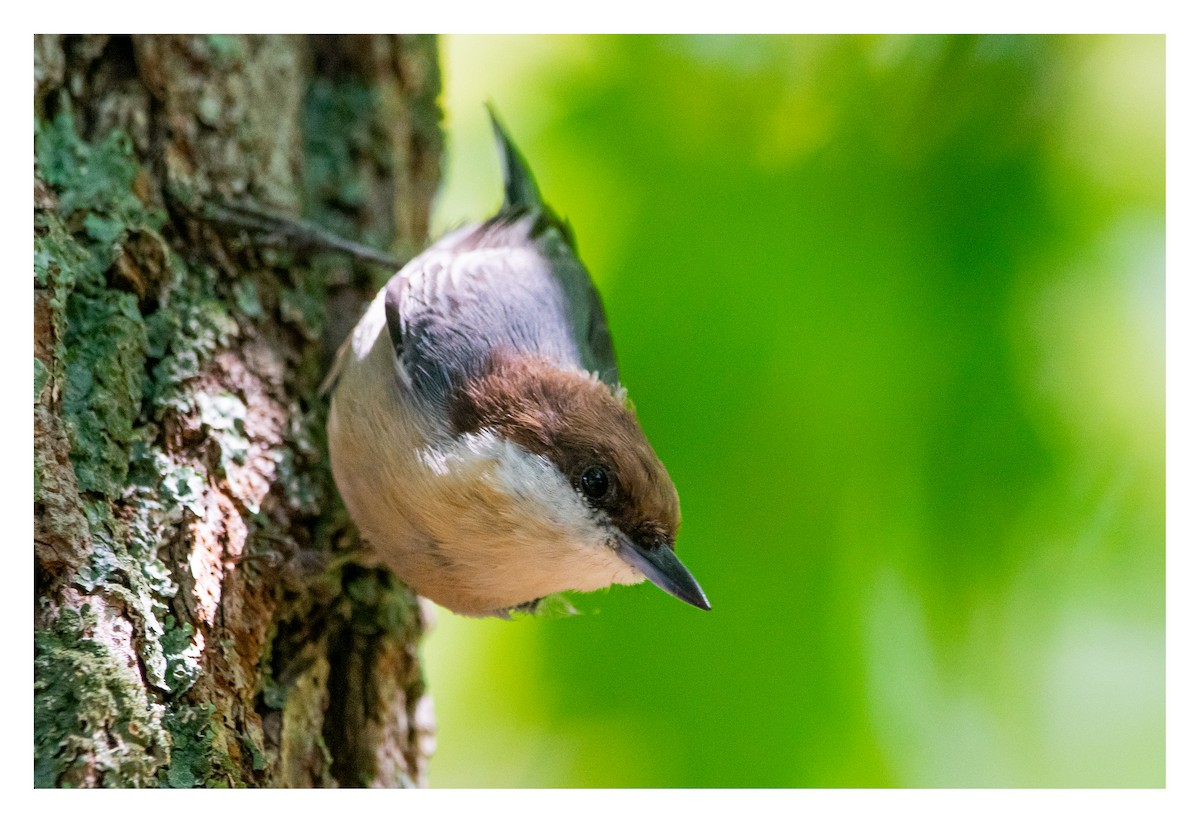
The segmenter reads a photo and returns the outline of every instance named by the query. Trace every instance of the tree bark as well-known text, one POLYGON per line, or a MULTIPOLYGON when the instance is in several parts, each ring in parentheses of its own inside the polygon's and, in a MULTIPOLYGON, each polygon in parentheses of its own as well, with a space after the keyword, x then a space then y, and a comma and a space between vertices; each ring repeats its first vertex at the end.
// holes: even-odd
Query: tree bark
POLYGON ((300 253, 294 245, 214 219, 228 203, 312 219, 342 236, 404 256, 424 243, 441 154, 436 47, 433 37, 48 36, 35 38, 35 784, 39 786, 389 786, 422 784, 432 744, 432 712, 415 651, 428 620, 412 593, 386 573, 350 563, 357 539, 330 479, 324 443, 325 404, 316 390, 335 348, 387 271, 337 254, 300 253))

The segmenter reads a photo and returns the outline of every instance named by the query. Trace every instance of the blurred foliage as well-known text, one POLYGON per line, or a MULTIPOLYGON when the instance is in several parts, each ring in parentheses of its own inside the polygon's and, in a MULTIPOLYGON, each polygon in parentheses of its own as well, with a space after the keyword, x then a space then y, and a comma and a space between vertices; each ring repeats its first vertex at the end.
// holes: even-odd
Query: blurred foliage
POLYGON ((443 786, 1156 786, 1164 783, 1165 402, 1164 397, 1165 44, 1162 37, 749 37, 450 37, 443 38, 450 165, 438 213, 441 228, 487 215, 500 201, 500 178, 481 103, 493 100, 526 154, 549 202, 569 218, 605 299, 625 381, 649 435, 677 483, 685 515, 678 550, 715 605, 704 614, 646 586, 572 597, 584 616, 559 620, 473 621, 442 613, 425 651, 441 729, 431 782, 443 786))

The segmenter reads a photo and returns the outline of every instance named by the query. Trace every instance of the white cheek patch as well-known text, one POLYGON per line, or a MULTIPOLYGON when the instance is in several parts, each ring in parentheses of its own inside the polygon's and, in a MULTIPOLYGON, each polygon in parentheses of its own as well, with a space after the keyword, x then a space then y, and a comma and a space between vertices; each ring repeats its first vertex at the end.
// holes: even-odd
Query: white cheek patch
POLYGON ((557 527, 567 537, 558 550, 570 556, 576 581, 562 587, 589 590, 616 584, 640 583, 645 577, 618 557, 612 547, 613 528, 606 518, 587 505, 569 482, 552 463, 488 432, 484 432, 471 441, 471 448, 496 459, 494 470, 498 486, 513 498, 529 504, 531 515, 557 527))
POLYGON ((595 513, 581 498, 558 469, 548 459, 531 453, 487 430, 460 438, 465 450, 476 458, 499 490, 531 507, 531 515, 540 517, 559 526, 582 544, 602 544, 607 542, 607 534, 595 513))
MULTIPOLYGON (((640 582, 642 575, 619 559, 611 547, 612 527, 585 502, 558 469, 547 459, 531 453, 487 430, 459 437, 452 445, 422 450, 420 460, 429 471, 444 479, 485 485, 501 493, 528 528, 520 529, 532 543, 525 543, 521 553, 533 559, 546 571, 563 563, 562 588, 588 590, 618 583, 625 584, 640 582)), ((459 512, 461 517, 472 518, 483 512, 459 512)))
MULTIPOLYGON (((450 471, 451 462, 446 451, 440 449, 430 448, 426 448, 418 451, 418 460, 435 475, 442 477, 448 476, 450 471)), ((462 463, 460 459, 457 463, 462 463)))

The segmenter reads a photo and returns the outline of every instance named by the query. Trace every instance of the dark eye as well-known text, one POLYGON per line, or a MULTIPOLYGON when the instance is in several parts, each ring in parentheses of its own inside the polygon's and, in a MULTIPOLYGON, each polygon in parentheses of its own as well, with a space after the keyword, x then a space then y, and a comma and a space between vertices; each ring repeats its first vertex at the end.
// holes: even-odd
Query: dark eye
POLYGON ((610 478, 608 470, 601 466, 593 465, 585 469, 580 477, 580 488, 584 495, 593 500, 598 500, 604 497, 610 488, 610 478))

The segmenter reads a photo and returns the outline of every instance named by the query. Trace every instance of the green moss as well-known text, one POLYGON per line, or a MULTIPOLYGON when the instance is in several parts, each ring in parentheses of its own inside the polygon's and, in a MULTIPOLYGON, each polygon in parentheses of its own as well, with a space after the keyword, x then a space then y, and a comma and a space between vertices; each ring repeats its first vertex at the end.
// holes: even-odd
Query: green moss
POLYGON ((356 78, 334 79, 319 77, 309 86, 304 103, 303 124, 305 158, 304 177, 307 214, 342 236, 358 238, 379 248, 386 248, 391 239, 390 215, 357 215, 353 214, 368 204, 371 188, 379 170, 389 169, 392 162, 388 131, 379 118, 380 108, 376 89, 356 78), (365 216, 369 225, 365 231, 361 221, 365 216))
POLYGON ((285 289, 280 296, 280 313, 283 320, 292 324, 310 341, 319 340, 326 323, 326 316, 322 290, 310 288, 285 289))
POLYGON ((193 644, 194 628, 188 623, 178 624, 173 615, 168 614, 164 621, 164 631, 161 644, 166 665, 164 673, 165 686, 174 694, 179 694, 189 689, 200 677, 202 670, 199 660, 199 649, 193 644))
POLYGON ((107 221, 116 221, 118 228, 107 227, 111 241, 116 241, 122 227, 138 227, 157 231, 165 223, 165 214, 160 210, 148 208, 134 193, 134 183, 140 171, 128 135, 115 129, 94 145, 83 141, 77 133, 69 106, 65 106, 52 121, 35 121, 35 151, 38 175, 58 194, 58 213, 65 219, 81 211, 94 227, 107 221))
POLYGON ((161 776, 164 784, 172 788, 188 788, 211 785, 226 786, 231 785, 228 776, 236 772, 227 752, 221 751, 219 723, 214 718, 215 708, 211 703, 200 706, 184 706, 166 718, 165 725, 171 735, 172 742, 169 765, 162 770, 161 776))
POLYGON ((357 171, 357 157, 370 151, 376 140, 372 124, 375 107, 375 93, 370 86, 354 78, 340 81, 319 77, 309 87, 304 104, 305 149, 311 160, 306 169, 305 182, 311 193, 324 202, 334 202, 347 207, 357 207, 364 202, 366 186, 357 171))
POLYGON ((36 401, 40 395, 49 377, 49 368, 39 359, 35 357, 34 362, 34 400, 36 401))
POLYGON ((110 497, 118 495, 125 480, 135 420, 139 413, 147 344, 145 328, 134 295, 108 288, 106 276, 132 233, 158 234, 166 215, 144 204, 133 191, 139 168, 127 136, 116 129, 94 145, 77 136, 69 106, 52 120, 35 123, 35 148, 37 172, 59 198, 56 213, 37 215, 35 238, 35 282, 50 290, 58 349, 54 371, 63 377, 62 416, 72 443, 71 455, 81 491, 99 492, 110 497))
MULTIPOLYGON (((35 284, 48 291, 58 351, 44 362, 35 360, 35 393, 49 382, 62 390, 62 413, 95 550, 73 581, 87 594, 98 594, 131 618, 141 671, 111 658, 101 643, 83 638, 82 615, 67 610, 56 627, 37 638, 35 763, 38 785, 78 784, 91 766, 107 785, 235 785, 242 768, 230 758, 240 750, 254 770, 268 765, 262 740, 229 738, 212 705, 186 706, 187 694, 201 674, 193 628, 168 614, 177 587, 156 554, 188 513, 204 516, 203 496, 211 481, 203 464, 184 461, 161 448, 163 422, 175 413, 204 425, 206 436, 218 443, 226 470, 246 458, 245 401, 230 394, 197 392, 198 377, 215 352, 231 344, 239 332, 235 317, 262 318, 265 304, 312 341, 325 324, 321 272, 286 265, 293 279, 277 293, 270 277, 232 285, 214 268, 173 255, 154 261, 153 293, 135 297, 114 271, 149 264, 139 257, 146 236, 160 240, 165 215, 138 199, 140 168, 127 136, 115 131, 91 143, 80 138, 65 100, 57 117, 36 123, 36 172, 54 194, 55 207, 35 213, 35 284)), ((365 239, 351 213, 368 209, 374 172, 390 163, 388 129, 379 121, 374 94, 364 83, 318 81, 306 104, 306 150, 311 160, 305 190, 329 227, 365 239)), ((318 515, 330 490, 312 466, 324 460, 320 411, 302 412, 298 400, 291 416, 295 427, 275 453, 279 486, 293 511, 318 515)), ((389 577, 359 587, 354 620, 367 631, 400 629, 411 618, 412 596, 389 577)), ((217 35, 206 40, 217 64, 241 61, 244 42, 217 35)), ((389 239, 391 216, 374 215, 380 241, 389 239)), ((300 372, 319 360, 318 346, 306 346, 300 372)), ((283 706, 282 686, 267 702, 283 706)))
POLYGON ((83 505, 94 545, 86 565, 77 572, 76 583, 86 592, 102 591, 124 602, 135 627, 134 641, 149 685, 168 691, 174 684, 167 679, 168 660, 162 646, 166 631, 167 603, 177 590, 166 567, 157 557, 157 536, 137 515, 128 526, 113 518, 108 503, 88 499, 83 505))
POLYGON ((95 621, 86 606, 82 611, 64 610, 52 629, 35 632, 34 730, 35 786, 82 786, 91 775, 98 773, 104 786, 157 786, 156 772, 166 761, 169 740, 162 728, 159 709, 148 699, 136 670, 113 658, 111 648, 86 636, 95 628, 95 621))
POLYGON ((94 264, 86 248, 76 241, 59 218, 55 214, 35 212, 34 277, 36 287, 46 291, 53 333, 52 338, 57 344, 48 367, 50 377, 57 385, 62 386, 63 368, 60 354, 67 327, 66 305, 77 279, 94 277, 92 270, 94 264))
POLYGON ((262 697, 266 706, 272 709, 279 710, 284 709, 287 703, 289 689, 287 685, 278 682, 267 672, 264 676, 263 680, 262 697))
POLYGON ((346 566, 344 589, 352 608, 351 622, 357 631, 372 634, 382 631, 390 634, 403 632, 407 627, 416 603, 413 593, 392 575, 382 570, 346 566))
POLYGON ((159 420, 166 409, 174 409, 187 415, 196 410, 195 399, 186 382, 200 374, 203 364, 219 349, 228 345, 238 332, 237 324, 217 289, 218 273, 209 266, 188 268, 177 257, 171 266, 172 279, 167 288, 164 302, 157 311, 146 319, 149 358, 155 362, 144 390, 155 402, 153 417, 159 420))
MULTIPOLYGON (((34 455, 34 500, 35 504, 43 500, 43 474, 45 470, 45 462, 39 450, 35 448, 34 455)), ((49 375, 49 370, 40 360, 35 357, 34 364, 34 378, 35 388, 34 401, 37 402, 43 388, 49 375)))
POLYGON ((206 43, 219 65, 228 66, 241 60, 244 56, 244 43, 238 36, 219 34, 210 34, 205 37, 206 43))
MULTIPOLYGON (((58 196, 58 214, 39 215, 39 231, 35 239, 35 274, 38 284, 52 289, 52 305, 62 319, 64 386, 63 417, 72 436, 72 457, 82 490, 118 497, 126 481, 143 396, 154 399, 152 414, 157 420, 168 407, 191 413, 194 401, 184 383, 197 375, 207 358, 236 334, 237 325, 217 290, 217 273, 209 267, 190 269, 175 255, 168 257, 159 310, 143 319, 134 295, 108 287, 106 277, 127 239, 135 233, 157 235, 166 215, 140 202, 133 189, 140 170, 127 137, 117 130, 91 145, 78 137, 68 107, 53 120, 36 124, 37 171, 58 196)), ((163 467, 164 485, 186 504, 195 500, 202 482, 180 467, 163 467)))
POLYGON ((319 514, 326 499, 327 488, 320 478, 314 476, 310 468, 297 459, 297 451, 287 448, 279 448, 276 453, 276 463, 277 479, 291 508, 300 513, 310 515, 319 514))
MULTIPOLYGON (((103 593, 106 601, 120 603, 133 624, 133 642, 141 670, 114 659, 106 645, 88 638, 87 612, 64 611, 54 630, 38 633, 35 659, 36 759, 38 785, 79 785, 92 770, 105 785, 156 785, 158 771, 167 767, 171 740, 154 690, 181 693, 193 684, 198 673, 190 628, 169 620, 167 605, 177 589, 156 551, 180 497, 190 502, 202 487, 188 478, 183 484, 189 494, 162 494, 169 468, 156 461, 155 431, 141 424, 151 344, 147 323, 133 294, 109 286, 108 275, 132 235, 158 235, 166 216, 142 202, 133 191, 140 169, 127 137, 116 130, 93 144, 78 138, 68 106, 53 121, 36 123, 36 172, 56 194, 57 209, 35 214, 35 283, 48 291, 57 348, 50 364, 35 372, 35 383, 52 378, 62 386, 61 414, 71 443, 71 457, 83 501, 93 548, 74 583, 86 594, 103 593), (137 498, 126 522, 113 517, 112 501, 125 497, 137 498)), ((175 314, 175 302, 168 299, 154 316, 160 337, 165 318, 175 314)), ((181 262, 168 259, 167 281, 184 279, 181 262)), ((171 345, 158 340, 160 361, 171 345)))
POLYGON ((214 705, 207 703, 199 706, 183 705, 167 713, 163 725, 170 735, 171 744, 168 763, 160 766, 157 777, 162 785, 173 788, 214 787, 244 787, 238 766, 231 757, 229 742, 214 705))
POLYGON ((262 317, 264 312, 259 296, 257 285, 254 280, 247 278, 236 284, 234 291, 235 300, 239 310, 248 317, 254 319, 262 317))
POLYGON ((250 768, 254 771, 262 771, 269 765, 272 759, 266 752, 260 726, 252 726, 240 740, 242 749, 249 757, 250 768))
POLYGON ((65 380, 61 410, 72 440, 71 455, 81 491, 95 491, 111 496, 118 495, 125 482, 134 422, 140 410, 142 381, 145 365, 145 330, 133 295, 111 292, 102 296, 92 296, 78 289, 68 301, 68 330, 65 342, 65 380))

